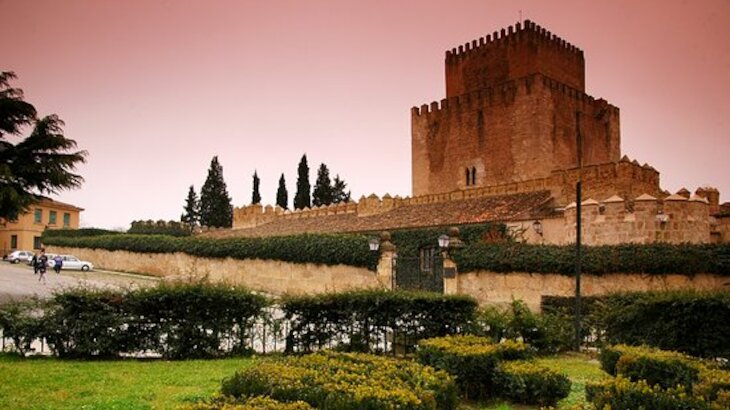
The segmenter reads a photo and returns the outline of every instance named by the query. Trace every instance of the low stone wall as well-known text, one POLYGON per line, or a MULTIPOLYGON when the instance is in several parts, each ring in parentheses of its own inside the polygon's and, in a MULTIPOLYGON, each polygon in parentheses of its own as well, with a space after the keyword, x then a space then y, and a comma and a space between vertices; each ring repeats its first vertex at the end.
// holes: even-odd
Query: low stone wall
MULTIPOLYGON (((556 274, 516 273, 497 273, 486 271, 457 274, 457 292, 471 296, 477 299, 480 305, 493 304, 508 304, 517 299, 523 300, 532 311, 539 311, 542 296, 575 296, 575 277, 556 274)), ((692 276, 673 274, 665 275, 615 274, 600 275, 581 275, 581 294, 585 296, 601 295, 622 291, 653 291, 687 289, 702 290, 730 290, 730 277, 711 274, 699 274, 692 276)))
POLYGON ((196 257, 181 253, 135 253, 124 251, 109 251, 97 249, 53 247, 48 247, 48 253, 72 254, 82 259, 92 262, 96 268, 117 271, 145 274, 172 279, 201 278, 246 286, 251 289, 276 295, 289 294, 318 293, 376 287, 380 286, 375 272, 363 268, 341 265, 332 266, 311 264, 297 264, 278 261, 253 259, 243 260, 229 258, 219 259, 196 257))

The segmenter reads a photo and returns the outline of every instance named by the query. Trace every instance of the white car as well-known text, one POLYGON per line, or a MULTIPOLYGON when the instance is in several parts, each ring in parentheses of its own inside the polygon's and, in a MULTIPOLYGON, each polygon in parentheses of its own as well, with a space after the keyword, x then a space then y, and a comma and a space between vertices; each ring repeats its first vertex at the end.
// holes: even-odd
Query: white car
MULTIPOLYGON (((94 266, 91 262, 81 260, 73 255, 61 255, 63 261, 61 270, 80 270, 85 272, 88 271, 93 270, 94 266)), ((55 262, 51 256, 49 256, 48 263, 48 267, 52 269, 55 265, 55 262)))
POLYGON ((20 262, 28 262, 33 256, 33 252, 27 251, 17 250, 8 255, 7 260, 8 262, 16 264, 20 262))

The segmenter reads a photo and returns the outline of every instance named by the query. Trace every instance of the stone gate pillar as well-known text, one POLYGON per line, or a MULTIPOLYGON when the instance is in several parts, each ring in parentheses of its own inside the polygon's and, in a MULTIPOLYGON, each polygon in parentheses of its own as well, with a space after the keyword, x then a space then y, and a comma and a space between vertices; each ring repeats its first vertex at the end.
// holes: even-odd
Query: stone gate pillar
POLYGON ((379 246, 380 256, 377 267, 377 279, 383 289, 394 290, 393 276, 394 272, 394 264, 396 256, 396 247, 391 241, 391 236, 389 232, 385 231, 380 234, 380 244, 379 246))
POLYGON ((463 247, 463 243, 460 238, 460 233, 457 227, 450 228, 448 233, 449 237, 449 244, 448 249, 444 252, 443 263, 443 271, 444 293, 446 295, 453 295, 459 293, 458 284, 458 271, 457 266, 451 255, 451 251, 458 249, 463 247))

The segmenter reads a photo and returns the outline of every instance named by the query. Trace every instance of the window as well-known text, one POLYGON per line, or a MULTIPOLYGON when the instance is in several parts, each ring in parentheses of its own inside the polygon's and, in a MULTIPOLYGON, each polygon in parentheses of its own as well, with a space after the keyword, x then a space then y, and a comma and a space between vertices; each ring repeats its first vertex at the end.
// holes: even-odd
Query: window
POLYGON ((38 209, 37 207, 34 212, 34 222, 37 223, 42 223, 42 209, 38 209))
POLYGON ((34 249, 41 249, 42 247, 41 237, 39 236, 34 236, 34 241, 33 239, 34 246, 33 244, 34 249))
POLYGON ((57 212, 55 211, 50 211, 49 214, 49 224, 54 225, 56 224, 57 220, 57 212))
POLYGON ((17 249, 17 235, 11 235, 11 243, 10 245, 11 249, 17 249))
POLYGON ((470 184, 470 172, 468 168, 465 169, 466 181, 466 186, 469 186, 470 184))
POLYGON ((63 226, 66 227, 70 226, 70 214, 68 213, 64 213, 63 216, 63 226))
POLYGON ((437 248, 433 247, 429 247, 425 248, 420 248, 420 264, 422 272, 433 272, 433 267, 435 256, 436 256, 437 248))
POLYGON ((472 167, 471 172, 471 185, 475 185, 476 183, 476 171, 475 167, 472 167))

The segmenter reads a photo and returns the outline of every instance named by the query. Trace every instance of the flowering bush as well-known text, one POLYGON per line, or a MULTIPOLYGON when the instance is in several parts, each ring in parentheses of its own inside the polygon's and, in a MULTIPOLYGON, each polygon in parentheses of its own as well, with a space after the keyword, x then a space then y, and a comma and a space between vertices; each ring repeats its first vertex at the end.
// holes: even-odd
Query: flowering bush
POLYGON ((485 398, 494 396, 494 377, 497 367, 502 360, 526 359, 533 355, 531 348, 522 342, 512 341, 497 344, 491 342, 490 338, 468 335, 461 335, 421 340, 418 345, 417 360, 421 363, 445 371, 454 376, 459 387, 464 395, 471 398, 485 398))
POLYGON ((319 352, 307 356, 265 360, 252 367, 237 373, 223 382, 221 394, 239 399, 255 396, 267 396, 282 402, 304 401, 317 408, 336 410, 370 410, 393 409, 424 410, 448 410, 456 408, 456 387, 453 380, 448 374, 411 362, 363 354, 350 353, 319 352))
POLYGON ((571 382, 566 376, 544 366, 528 361, 508 361, 499 365, 495 374, 494 384, 496 393, 502 397, 521 403, 545 405, 554 405, 559 400, 568 396, 570 392, 571 382))
POLYGON ((691 396, 683 386, 663 390, 660 386, 651 386, 644 380, 633 382, 625 377, 620 376, 598 383, 589 383, 586 387, 586 397, 598 409, 625 410, 645 409, 660 410, 708 409, 709 407, 704 401, 691 396))

